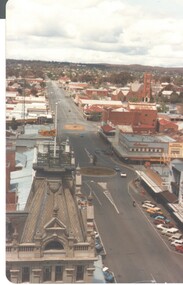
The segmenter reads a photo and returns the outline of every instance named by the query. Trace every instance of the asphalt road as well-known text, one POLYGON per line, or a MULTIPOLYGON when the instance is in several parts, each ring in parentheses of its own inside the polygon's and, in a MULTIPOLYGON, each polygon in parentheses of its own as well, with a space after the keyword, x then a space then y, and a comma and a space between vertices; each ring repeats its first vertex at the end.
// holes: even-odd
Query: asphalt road
POLYGON ((55 111, 55 103, 59 101, 58 106, 58 137, 69 137, 70 141, 75 153, 76 163, 82 167, 92 165, 89 157, 97 151, 97 166, 101 166, 114 168, 115 165, 120 165, 121 170, 127 173, 127 178, 121 178, 119 173, 109 177, 95 177, 87 176, 83 177, 83 190, 88 196, 92 189, 95 212, 95 220, 107 254, 104 260, 104 264, 112 270, 118 283, 156 282, 161 283, 179 283, 183 282, 183 255, 177 254, 174 251, 170 250, 162 240, 159 234, 149 222, 139 207, 132 207, 132 198, 133 192, 129 185, 130 181, 136 176, 134 172, 126 166, 121 164, 115 157, 106 155, 101 151, 109 147, 97 134, 97 123, 88 122, 83 117, 80 111, 71 98, 65 97, 65 92, 59 88, 56 82, 48 82, 48 91, 52 110, 55 111), (84 127, 82 131, 70 130, 65 129, 64 126, 70 124, 78 124, 84 127))

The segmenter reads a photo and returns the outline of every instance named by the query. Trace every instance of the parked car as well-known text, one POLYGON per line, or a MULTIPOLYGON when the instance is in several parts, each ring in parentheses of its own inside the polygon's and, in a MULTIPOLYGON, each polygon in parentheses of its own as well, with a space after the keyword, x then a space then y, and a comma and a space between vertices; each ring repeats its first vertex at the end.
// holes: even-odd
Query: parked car
POLYGON ((106 282, 109 283, 114 283, 114 276, 112 272, 108 270, 110 269, 108 267, 104 267, 103 270, 104 277, 106 282))
POLYGON ((160 216, 157 216, 153 219, 157 220, 161 220, 165 223, 170 223, 170 220, 163 216, 159 215, 160 216))
POLYGON ((161 230, 173 228, 173 224, 168 225, 170 224, 160 224, 156 226, 157 228, 157 229, 161 230))
POLYGON ((150 204, 155 206, 157 205, 153 202, 149 200, 146 200, 141 203, 143 204, 150 204))
POLYGON ((154 219, 153 223, 156 225, 163 224, 165 224, 165 221, 162 219, 154 219))
POLYGON ((171 245, 174 246, 179 245, 183 245, 183 239, 178 239, 180 240, 175 240, 171 242, 171 245))
POLYGON ((150 208, 146 209, 146 212, 151 213, 149 214, 153 213, 157 213, 161 215, 162 213, 163 215, 163 213, 160 208, 156 207, 154 208, 150 208))
POLYGON ((169 238, 170 241, 177 240, 182 238, 182 234, 181 233, 177 233, 175 234, 174 234, 170 237, 169 238))
MULTIPOLYGON (((179 231, 178 228, 172 227, 171 227, 167 229, 167 232, 173 234, 177 233, 179 231)), ((169 224, 168 223, 168 225, 169 225, 169 224)))
POLYGON ((176 245, 175 247, 176 251, 181 252, 179 253, 183 253, 183 245, 176 245))
POLYGON ((163 215, 159 215, 154 218, 156 219, 161 219, 166 220, 167 218, 163 215))
POLYGON ((102 251, 103 249, 103 247, 101 243, 97 241, 95 241, 95 248, 98 253, 102 251))
POLYGON ((150 213, 150 217, 154 218, 160 215, 160 213, 156 212, 154 213, 150 213))
POLYGON ((155 208, 155 205, 150 203, 143 203, 142 206, 142 208, 146 209, 151 208, 155 208))
POLYGON ((123 172, 121 172, 120 175, 122 177, 127 177, 127 174, 123 172))

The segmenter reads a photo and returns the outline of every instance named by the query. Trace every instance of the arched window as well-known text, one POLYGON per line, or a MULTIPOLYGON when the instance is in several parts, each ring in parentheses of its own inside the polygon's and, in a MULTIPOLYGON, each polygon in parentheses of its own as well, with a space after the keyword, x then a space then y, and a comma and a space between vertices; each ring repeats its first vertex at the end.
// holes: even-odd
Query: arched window
POLYGON ((47 245, 46 243, 45 250, 60 250, 64 249, 63 245, 59 242, 57 241, 50 241, 47 245))

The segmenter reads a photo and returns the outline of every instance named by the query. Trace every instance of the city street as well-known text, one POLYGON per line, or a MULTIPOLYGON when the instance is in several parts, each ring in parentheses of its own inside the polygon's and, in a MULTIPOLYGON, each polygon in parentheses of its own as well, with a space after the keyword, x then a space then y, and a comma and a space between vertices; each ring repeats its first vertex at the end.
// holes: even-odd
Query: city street
POLYGON ((96 154, 97 158, 97 166, 102 167, 107 167, 113 169, 117 166, 128 175, 124 178, 117 172, 110 176, 83 176, 83 182, 82 191, 88 195, 92 192, 95 212, 95 219, 97 227, 106 251, 106 256, 103 261, 105 266, 107 266, 114 272, 116 281, 119 283, 155 282, 162 283, 178 283, 183 281, 183 255, 178 254, 167 247, 160 237, 158 232, 152 227, 139 207, 132 207, 133 195, 135 190, 131 188, 130 183, 136 176, 135 172, 131 167, 123 165, 115 156, 106 155, 103 151, 109 147, 98 134, 97 129, 98 123, 86 121, 83 117, 81 112, 71 98, 65 96, 65 91, 58 87, 57 83, 53 81, 47 81, 47 89, 51 110, 55 113, 57 101, 57 111, 58 139, 68 137, 74 150, 77 165, 81 167, 92 166, 90 156, 96 154), (80 126, 80 130, 74 129, 74 126, 80 126))

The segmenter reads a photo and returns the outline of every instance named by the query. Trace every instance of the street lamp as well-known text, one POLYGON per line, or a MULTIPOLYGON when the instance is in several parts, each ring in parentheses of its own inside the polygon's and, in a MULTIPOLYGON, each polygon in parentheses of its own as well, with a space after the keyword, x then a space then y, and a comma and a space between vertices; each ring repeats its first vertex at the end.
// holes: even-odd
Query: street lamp
POLYGON ((56 101, 55 106, 55 130, 54 145, 54 157, 56 157, 56 146, 57 132, 57 114, 58 104, 56 101))

